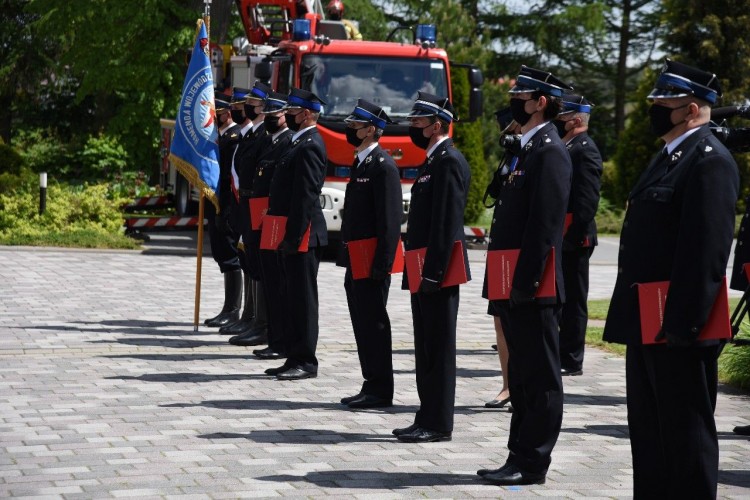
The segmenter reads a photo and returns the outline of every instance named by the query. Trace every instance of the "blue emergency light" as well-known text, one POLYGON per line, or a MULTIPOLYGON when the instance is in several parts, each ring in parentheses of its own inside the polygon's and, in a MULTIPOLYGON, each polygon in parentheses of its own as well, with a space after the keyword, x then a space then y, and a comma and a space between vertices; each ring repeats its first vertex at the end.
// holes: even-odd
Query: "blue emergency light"
POLYGON ((424 48, 435 47, 436 41, 436 26, 431 24, 418 24, 416 27, 416 43, 420 45, 424 48))
POLYGON ((310 19, 295 19, 293 23, 292 36, 294 41, 302 41, 309 40, 311 37, 310 19))

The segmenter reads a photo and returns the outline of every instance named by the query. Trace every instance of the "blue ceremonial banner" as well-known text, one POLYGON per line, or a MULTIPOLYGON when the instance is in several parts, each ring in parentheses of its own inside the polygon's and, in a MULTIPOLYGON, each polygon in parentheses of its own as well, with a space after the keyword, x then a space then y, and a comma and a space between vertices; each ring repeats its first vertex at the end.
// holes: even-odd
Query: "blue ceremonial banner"
POLYGON ((171 143, 170 160, 181 174, 192 184, 200 189, 207 198, 218 208, 217 194, 219 175, 217 128, 215 121, 214 88, 212 71, 209 54, 209 45, 205 25, 201 20, 198 36, 191 57, 184 85, 179 109, 175 123, 174 136, 171 143))

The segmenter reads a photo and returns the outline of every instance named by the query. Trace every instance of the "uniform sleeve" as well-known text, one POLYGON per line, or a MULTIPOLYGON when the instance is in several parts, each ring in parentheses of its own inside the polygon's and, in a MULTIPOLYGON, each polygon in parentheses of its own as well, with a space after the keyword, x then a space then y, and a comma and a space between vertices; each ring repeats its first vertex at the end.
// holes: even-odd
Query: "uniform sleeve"
POLYGON ((325 165, 325 151, 315 145, 314 147, 301 147, 298 156, 293 159, 294 165, 294 178, 292 187, 291 204, 288 216, 284 240, 294 246, 298 246, 301 242, 303 235, 311 223, 315 204, 319 201, 320 189, 324 181, 325 165))
POLYGON ((461 165, 457 158, 446 156, 437 167, 433 175, 432 218, 430 225, 430 232, 423 269, 422 278, 436 282, 441 282, 448 265, 454 241, 463 226, 463 213, 465 204, 464 183, 461 173, 461 165))
POLYGON ((587 229, 595 217, 599 204, 602 169, 602 161, 599 153, 594 145, 581 145, 575 158, 571 158, 576 167, 571 188, 569 208, 572 212, 572 222, 564 238, 569 242, 578 247, 586 236, 587 229))
POLYGON ((541 157, 528 174, 527 182, 531 191, 529 199, 529 213, 522 238, 521 248, 513 280, 512 287, 532 297, 539 284, 549 252, 561 236, 570 191, 572 170, 568 152, 564 148, 551 146, 540 149, 541 157))
POLYGON ((726 153, 703 157, 695 166, 686 182, 680 219, 676 246, 662 329, 668 336, 675 336, 688 343, 695 339, 706 322, 725 273, 733 238, 735 218, 735 205, 738 197, 739 177, 737 167, 730 155, 726 153))
POLYGON ((398 170, 393 166, 387 166, 374 180, 374 194, 375 202, 377 206, 375 212, 376 233, 378 241, 373 263, 373 269, 377 269, 385 273, 390 272, 393 265, 396 247, 400 234, 402 207, 402 198, 401 185, 398 170))

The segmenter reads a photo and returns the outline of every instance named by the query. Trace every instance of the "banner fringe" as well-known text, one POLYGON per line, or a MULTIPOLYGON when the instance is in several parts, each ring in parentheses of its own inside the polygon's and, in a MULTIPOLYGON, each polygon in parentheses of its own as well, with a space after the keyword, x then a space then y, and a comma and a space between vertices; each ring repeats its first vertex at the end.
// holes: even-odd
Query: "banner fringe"
POLYGON ((201 180, 196 168, 193 165, 170 152, 169 159, 180 173, 193 185, 199 188, 205 197, 212 202, 216 209, 218 214, 220 209, 216 194, 206 183, 201 180))

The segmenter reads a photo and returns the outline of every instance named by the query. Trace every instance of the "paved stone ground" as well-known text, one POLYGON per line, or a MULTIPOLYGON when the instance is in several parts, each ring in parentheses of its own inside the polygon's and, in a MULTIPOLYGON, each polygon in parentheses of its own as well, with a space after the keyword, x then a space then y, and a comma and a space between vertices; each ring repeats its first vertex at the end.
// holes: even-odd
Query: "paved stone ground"
MULTIPOLYGON (((278 382, 261 374, 276 362, 254 360, 247 349, 232 347, 212 329, 192 330, 195 258, 125 252, 44 250, 0 247, 0 497, 100 498, 105 497, 214 498, 260 497, 331 498, 447 498, 498 497, 617 498, 630 496, 631 469, 626 420, 623 358, 589 349, 583 376, 566 379, 565 416, 546 486, 500 488, 482 483, 474 473, 479 468, 504 464, 510 413, 483 408, 483 402, 494 397, 500 385, 492 324, 480 297, 483 253, 472 251, 473 282, 463 287, 459 314, 456 424, 452 442, 418 445, 397 443, 389 431, 410 423, 417 404, 408 295, 393 285, 389 307, 394 329, 394 361, 396 372, 396 407, 382 411, 346 411, 337 401, 359 389, 360 373, 343 292, 343 270, 326 261, 320 266, 321 334, 319 343, 320 377, 298 382, 278 382)), ((750 423, 750 397, 722 388, 716 413, 721 447, 720 498, 750 498, 750 440, 732 434, 733 425, 750 423)), ((221 279, 211 258, 204 260, 202 318, 215 314, 221 306, 221 279)), ((592 297, 608 297, 616 271, 611 265, 592 266, 592 297)))

